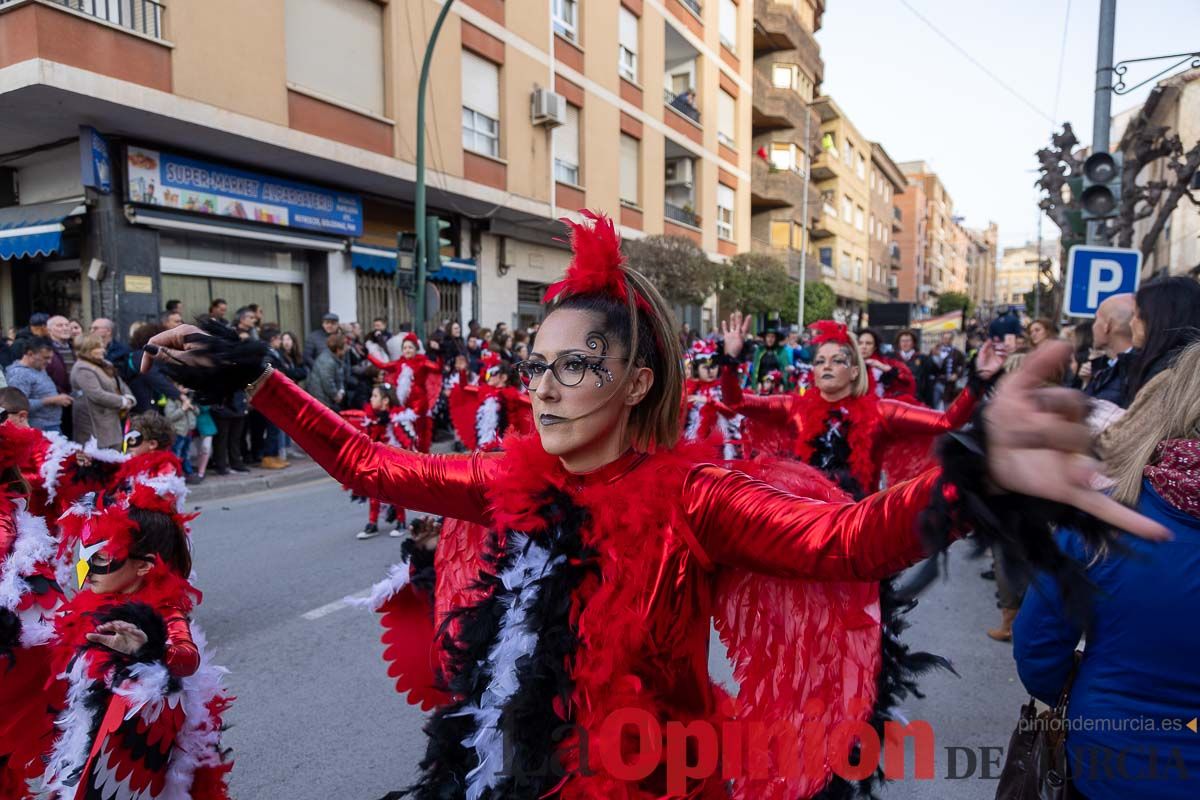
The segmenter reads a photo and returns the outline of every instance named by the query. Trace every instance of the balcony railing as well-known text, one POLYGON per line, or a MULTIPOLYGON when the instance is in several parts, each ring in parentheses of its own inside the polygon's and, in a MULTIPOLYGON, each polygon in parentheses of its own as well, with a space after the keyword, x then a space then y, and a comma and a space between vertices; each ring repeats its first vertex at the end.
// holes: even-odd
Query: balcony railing
MULTIPOLYGON (((48 2, 60 5, 93 18, 119 26, 140 34, 157 39, 162 38, 162 19, 164 8, 163 4, 154 0, 48 0, 48 2)), ((0 6, 10 3, 16 0, 0 0, 0 6)))
POLYGON ((686 6, 698 16, 702 16, 702 7, 699 0, 681 0, 682 4, 686 6))
POLYGON ((686 92, 677 95, 673 93, 668 89, 664 89, 664 103, 699 124, 700 122, 700 112, 687 98, 686 92))
POLYGON ((694 227, 700 227, 700 217, 693 211, 667 203, 664 203, 665 217, 670 220, 694 227))

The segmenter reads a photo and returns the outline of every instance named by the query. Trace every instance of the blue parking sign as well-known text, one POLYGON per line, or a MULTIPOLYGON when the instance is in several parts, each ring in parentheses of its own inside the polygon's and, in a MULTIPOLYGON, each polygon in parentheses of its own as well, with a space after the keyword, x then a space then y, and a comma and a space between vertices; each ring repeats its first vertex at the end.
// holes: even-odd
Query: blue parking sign
POLYGON ((1074 317, 1095 317, 1098 306, 1106 299, 1114 295, 1136 292, 1139 283, 1142 260, 1141 252, 1133 249, 1080 245, 1070 247, 1065 285, 1064 307, 1067 314, 1074 317))

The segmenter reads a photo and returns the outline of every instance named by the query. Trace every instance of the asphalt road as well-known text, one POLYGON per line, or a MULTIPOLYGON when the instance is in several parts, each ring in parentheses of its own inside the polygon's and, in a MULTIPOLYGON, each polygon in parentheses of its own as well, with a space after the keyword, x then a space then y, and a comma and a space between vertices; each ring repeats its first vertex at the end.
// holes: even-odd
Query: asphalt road
MULTIPOLYGON (((238 699, 229 714, 224 743, 234 749, 233 796, 245 800, 371 800, 410 782, 423 749, 422 715, 396 694, 384 671, 376 615, 343 603, 344 596, 364 593, 399 555, 399 542, 383 536, 363 543, 352 538, 366 519, 366 507, 352 502, 333 481, 322 481, 201 504, 202 515, 193 526, 198 582, 206 597, 196 616, 217 651, 217 661, 230 669, 228 681, 238 699)), ((933 585, 910 616, 914 624, 906 636, 914 646, 950 657, 961 677, 941 673, 923 681, 928 698, 905 703, 907 718, 930 721, 936 734, 936 779, 898 781, 883 792, 886 798, 947 798, 982 800, 994 797, 996 780, 981 777, 980 747, 1005 747, 1023 696, 1007 646, 988 641, 982 631, 997 621, 992 584, 977 577, 982 564, 965 560, 961 543, 952 551, 949 580, 933 585), (964 750, 955 751, 956 766, 950 763, 947 747, 973 749, 974 775, 950 780, 952 768, 964 774, 970 765, 964 750)), ((713 676, 729 681, 718 643, 713 656, 713 676)))

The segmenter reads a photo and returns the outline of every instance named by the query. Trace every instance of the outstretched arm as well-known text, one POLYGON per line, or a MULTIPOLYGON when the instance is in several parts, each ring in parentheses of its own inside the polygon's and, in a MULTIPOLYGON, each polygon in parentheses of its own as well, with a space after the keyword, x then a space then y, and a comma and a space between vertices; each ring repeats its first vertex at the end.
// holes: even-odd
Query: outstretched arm
POLYGON ((488 523, 487 506, 483 491, 488 475, 497 465, 496 456, 480 454, 458 456, 428 455, 396 449, 370 440, 368 436, 325 407, 281 374, 273 372, 259 386, 251 401, 253 406, 290 436, 333 477, 359 495, 373 498, 402 507, 484 524, 488 523))
POLYGON ((735 413, 740 413, 764 422, 782 424, 789 418, 796 395, 792 394, 766 395, 747 394, 743 392, 736 368, 727 364, 722 370, 721 386, 722 402, 735 413))
POLYGON ((896 400, 887 399, 879 401, 879 409, 885 431, 890 434, 909 435, 920 434, 935 435, 959 428, 969 421, 979 401, 979 396, 974 388, 968 387, 962 391, 956 399, 944 412, 923 406, 919 406, 896 400))

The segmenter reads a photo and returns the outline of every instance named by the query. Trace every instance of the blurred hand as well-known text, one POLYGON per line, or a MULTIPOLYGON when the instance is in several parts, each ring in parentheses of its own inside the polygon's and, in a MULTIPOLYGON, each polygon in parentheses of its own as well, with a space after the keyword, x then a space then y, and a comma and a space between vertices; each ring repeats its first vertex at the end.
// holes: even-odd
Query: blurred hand
POLYGON ((1082 382, 1086 384, 1092 378, 1092 365, 1090 361, 1088 362, 1084 362, 1080 367, 1078 371, 1078 376, 1082 382))
POLYGON ((888 372, 894 368, 885 362, 880 361, 876 359, 872 358, 866 360, 865 363, 867 366, 879 369, 883 372, 888 372))
POLYGON ((43 402, 48 405, 64 407, 69 407, 72 403, 72 398, 66 394, 58 394, 44 399, 43 402))
POLYGON ((200 358, 190 351, 202 346, 201 341, 186 342, 188 336, 208 337, 206 333, 195 325, 183 324, 158 334, 151 338, 148 344, 156 346, 157 352, 153 355, 144 351, 141 364, 141 372, 148 372, 154 361, 182 363, 186 365, 203 366, 200 358))
POLYGON ((743 350, 746 338, 750 330, 753 320, 750 316, 743 316, 742 312, 736 311, 731 314, 728 321, 722 321, 722 335, 724 342, 724 353, 733 358, 737 358, 743 350))
POLYGON ((128 655, 133 655, 145 645, 148 639, 145 633, 138 627, 128 622, 122 621, 113 621, 98 625, 95 632, 86 634, 87 641, 105 646, 115 651, 128 655))
POLYGON ((1091 435, 1085 423, 1088 407, 1087 398, 1075 390, 1042 387, 1059 375, 1072 351, 1069 343, 1056 341, 1045 343, 1027 357, 1020 370, 1002 379, 995 396, 984 412, 988 444, 988 466, 991 479, 1004 489, 1071 505, 1122 530, 1146 539, 1166 540, 1172 537, 1164 528, 1090 487, 1098 464, 1090 457, 1091 435))
POLYGON ((976 357, 976 372, 984 379, 990 379, 1002 369, 1007 356, 1007 350, 1003 344, 999 345, 989 340, 982 345, 976 357))

